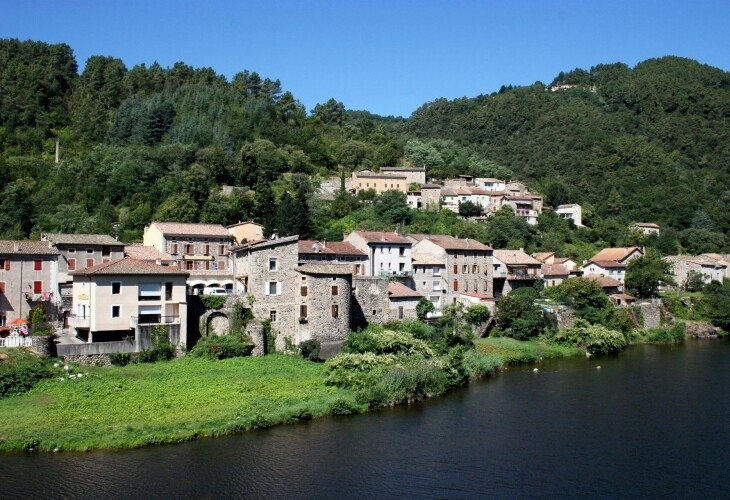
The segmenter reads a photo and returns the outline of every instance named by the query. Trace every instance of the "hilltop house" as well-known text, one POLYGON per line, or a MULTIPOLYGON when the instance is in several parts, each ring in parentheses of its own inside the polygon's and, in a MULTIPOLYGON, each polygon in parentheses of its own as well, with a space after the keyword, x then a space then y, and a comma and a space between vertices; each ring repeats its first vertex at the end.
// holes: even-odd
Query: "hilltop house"
POLYGON ((660 226, 654 223, 645 223, 637 222, 632 225, 631 228, 640 232, 645 235, 659 235, 660 231, 660 226))
POLYGON ((559 205, 555 211, 557 215, 564 219, 571 220, 576 227, 583 227, 582 220, 582 209, 581 205, 577 204, 562 204, 564 205, 559 205))

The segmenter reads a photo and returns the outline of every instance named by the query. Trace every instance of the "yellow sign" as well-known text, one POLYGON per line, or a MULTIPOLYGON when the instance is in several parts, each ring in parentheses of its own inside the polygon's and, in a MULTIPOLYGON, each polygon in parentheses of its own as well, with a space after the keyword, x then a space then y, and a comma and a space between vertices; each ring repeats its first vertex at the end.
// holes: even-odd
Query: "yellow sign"
POLYGON ((86 294, 80 294, 78 297, 79 300, 85 301, 89 300, 89 296, 86 294))

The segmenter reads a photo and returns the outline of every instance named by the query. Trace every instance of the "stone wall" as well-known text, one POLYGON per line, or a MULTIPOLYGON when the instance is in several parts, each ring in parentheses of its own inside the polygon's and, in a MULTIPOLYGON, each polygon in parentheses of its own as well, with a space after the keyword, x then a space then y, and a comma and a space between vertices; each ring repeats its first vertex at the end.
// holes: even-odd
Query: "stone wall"
POLYGON ((388 294, 388 277, 354 277, 352 282, 354 289, 352 308, 352 328, 363 327, 370 323, 383 323, 387 320, 389 307, 388 294))
POLYGON ((643 303, 639 305, 643 318, 643 325, 644 329, 657 328, 661 326, 661 303, 643 303))
POLYGON ((301 275, 299 283, 300 291, 297 303, 297 308, 301 314, 301 305, 307 305, 307 317, 298 316, 298 333, 296 337, 297 344, 310 339, 322 342, 338 342, 344 340, 351 327, 352 275, 334 275, 305 273, 300 271, 301 275), (303 297, 301 291, 302 286, 307 286, 307 295, 303 297))
POLYGON ((251 320, 246 324, 245 332, 251 337, 254 347, 251 353, 252 356, 262 356, 266 354, 265 348, 266 342, 262 325, 259 321, 251 320))

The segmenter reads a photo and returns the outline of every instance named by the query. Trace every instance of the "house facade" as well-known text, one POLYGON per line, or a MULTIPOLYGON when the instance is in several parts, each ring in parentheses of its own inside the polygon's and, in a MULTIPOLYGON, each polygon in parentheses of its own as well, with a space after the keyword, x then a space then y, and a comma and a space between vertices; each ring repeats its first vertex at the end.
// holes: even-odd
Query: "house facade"
POLYGON ((541 279, 541 262, 525 253, 523 250, 493 250, 493 288, 495 297, 509 294, 514 289, 531 286, 538 280, 541 279))
POLYGON ((352 276, 361 276, 365 275, 368 264, 368 257, 366 253, 358 249, 348 242, 331 242, 312 240, 298 240, 299 264, 305 264, 332 263, 350 265, 352 276))
POLYGON ((200 294, 205 286, 218 286, 233 290, 233 280, 232 261, 229 255, 232 237, 227 228, 217 224, 206 224, 163 222, 153 222, 145 227, 143 239, 145 246, 151 246, 162 252, 172 255, 175 259, 178 267, 189 274, 188 285, 192 294, 200 294))
POLYGON ((582 207, 578 204, 562 204, 564 205, 559 205, 555 211, 557 215, 564 219, 571 220, 576 227, 583 227, 582 220, 582 207))
POLYGON ((667 256, 662 259, 672 264, 672 274, 678 286, 684 287, 691 271, 701 275, 704 283, 709 283, 712 281, 717 281, 722 282, 725 277, 728 269, 726 264, 720 260, 704 255, 695 256, 681 255, 667 256))
POLYGON ((247 242, 254 242, 264 239, 264 226, 251 221, 248 221, 226 226, 233 239, 233 245, 241 245, 247 242))
POLYGON ((58 292, 58 269, 59 251, 48 241, 7 241, 0 241, 0 326, 4 327, 17 319, 26 319, 31 309, 39 307, 44 309, 50 320, 55 321, 59 320, 59 312, 60 300, 58 292))
POLYGON ((58 289, 53 292, 58 293, 60 309, 59 313, 63 321, 63 326, 68 328, 68 318, 72 311, 72 293, 73 277, 68 273, 92 267, 100 264, 122 259, 124 255, 124 244, 109 235, 97 234, 71 234, 49 233, 41 235, 41 241, 47 241, 54 245, 59 252, 57 281, 58 289))
POLYGON ((367 255, 367 264, 364 276, 409 277, 412 271, 412 242, 407 238, 394 232, 383 232, 355 231, 345 235, 344 241, 350 244, 367 255))
POLYGON ((418 185, 426 184, 426 171, 425 167, 380 167, 380 174, 385 174, 399 176, 406 176, 406 184, 420 184, 418 185))
POLYGON ((372 189, 379 195, 389 190, 396 190, 405 193, 408 191, 408 185, 407 176, 403 174, 378 173, 367 170, 352 173, 352 188, 355 193, 365 190, 372 189))
POLYGON ((189 274, 175 266, 162 266, 155 263, 127 257, 123 259, 100 264, 86 269, 69 272, 73 278, 73 314, 69 320, 69 327, 73 329, 75 335, 88 343, 111 342, 120 342, 133 336, 134 352, 150 347, 152 329, 158 326, 165 327, 173 344, 183 348, 188 343, 187 328, 186 280, 189 274))
POLYGON ((583 264, 583 275, 602 275, 609 276, 623 283, 625 279, 626 270, 629 262, 644 255, 643 251, 637 247, 618 247, 614 248, 605 248, 583 264))

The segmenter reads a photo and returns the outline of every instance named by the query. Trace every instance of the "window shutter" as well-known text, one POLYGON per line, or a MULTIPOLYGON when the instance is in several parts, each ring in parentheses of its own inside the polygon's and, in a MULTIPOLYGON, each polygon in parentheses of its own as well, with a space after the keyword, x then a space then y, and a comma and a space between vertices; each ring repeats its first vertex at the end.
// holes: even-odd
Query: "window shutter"
POLYGON ((281 295, 282 291, 282 283, 278 281, 276 285, 277 295, 281 295))

